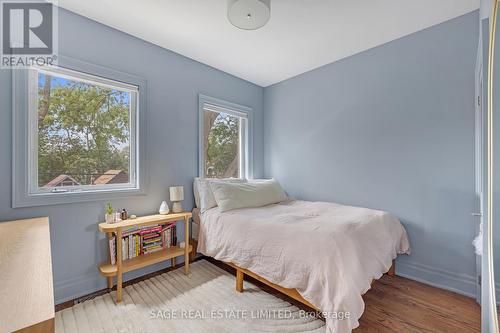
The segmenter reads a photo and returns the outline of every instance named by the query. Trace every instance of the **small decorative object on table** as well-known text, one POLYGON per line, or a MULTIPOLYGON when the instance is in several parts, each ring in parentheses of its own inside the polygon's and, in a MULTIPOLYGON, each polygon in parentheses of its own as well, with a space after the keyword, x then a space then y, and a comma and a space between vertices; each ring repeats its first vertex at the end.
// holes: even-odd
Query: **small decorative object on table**
POLYGON ((169 209, 168 205, 166 201, 163 201, 160 206, 159 210, 159 214, 163 215, 167 215, 169 213, 169 209))
POLYGON ((105 219, 106 223, 114 223, 115 221, 115 215, 111 203, 107 203, 106 208, 105 219))
POLYGON ((170 199, 173 203, 172 209, 173 213, 179 213, 183 212, 182 203, 180 203, 184 200, 183 187, 184 186, 174 186, 176 187, 171 187, 169 188, 170 194, 170 199))
POLYGON ((121 213, 121 220, 127 220, 128 218, 128 214, 126 210, 124 208, 121 213))

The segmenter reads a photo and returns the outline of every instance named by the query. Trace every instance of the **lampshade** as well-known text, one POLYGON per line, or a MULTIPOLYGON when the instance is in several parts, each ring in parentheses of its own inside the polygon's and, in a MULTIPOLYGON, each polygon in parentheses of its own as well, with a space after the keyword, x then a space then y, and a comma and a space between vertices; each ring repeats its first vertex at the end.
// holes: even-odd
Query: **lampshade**
POLYGON ((184 200, 183 186, 174 186, 176 187, 171 187, 169 188, 170 194, 170 200, 173 201, 180 201, 184 200))

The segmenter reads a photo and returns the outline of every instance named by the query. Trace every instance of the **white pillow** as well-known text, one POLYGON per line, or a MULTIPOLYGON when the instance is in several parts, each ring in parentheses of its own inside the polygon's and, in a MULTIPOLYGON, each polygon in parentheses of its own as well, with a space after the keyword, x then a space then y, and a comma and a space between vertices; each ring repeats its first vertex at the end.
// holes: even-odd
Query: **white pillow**
POLYGON ((200 178, 196 177, 193 182, 193 192, 195 200, 196 207, 199 208, 200 208, 200 201, 199 186, 200 178))
POLYGON ((267 205, 281 202, 287 200, 287 197, 284 191, 280 185, 276 180, 273 179, 269 180, 264 180, 256 182, 250 182, 237 184, 235 183, 225 183, 215 182, 210 184, 214 196, 217 204, 221 212, 241 208, 250 208, 266 206, 267 205))
POLYGON ((211 183, 244 183, 248 181, 246 179, 232 178, 217 179, 205 178, 195 178, 193 185, 196 205, 200 210, 200 213, 203 213, 207 210, 217 206, 217 203, 213 195, 212 190, 210 186, 211 183))

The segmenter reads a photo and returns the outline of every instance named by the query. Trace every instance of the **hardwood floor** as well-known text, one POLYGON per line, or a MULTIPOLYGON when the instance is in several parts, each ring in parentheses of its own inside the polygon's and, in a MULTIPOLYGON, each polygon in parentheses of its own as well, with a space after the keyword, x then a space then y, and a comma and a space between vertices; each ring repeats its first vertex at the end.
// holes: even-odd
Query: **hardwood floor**
MULTIPOLYGON (((364 313, 360 320, 360 325, 353 333, 374 333, 378 332, 411 333, 431 332, 438 333, 469 333, 480 332, 480 308, 474 299, 433 287, 401 277, 384 275, 381 279, 374 282, 371 289, 363 296, 366 306, 364 313)), ((244 278, 267 292, 285 300, 304 310, 310 311, 310 308, 250 277, 246 276, 244 278)), ((207 260, 217 266, 235 275, 235 271, 232 267, 208 257, 202 257, 195 260, 207 260)), ((156 275, 172 270, 171 267, 127 282, 123 285, 130 285, 144 280, 156 275)), ((56 311, 72 306, 76 302, 70 301, 56 306, 56 311)), ((93 294, 90 297, 107 292, 106 289, 93 294)))
MULTIPOLYGON (((370 290, 363 296, 366 306, 364 313, 360 320, 360 326, 352 332, 357 333, 373 333, 377 332, 412 333, 420 332, 451 333, 469 333, 480 332, 480 308, 474 299, 427 285, 401 277, 384 275, 380 280, 375 281, 370 290)), ((302 309, 309 310, 306 306, 286 296, 250 277, 245 276, 245 280, 250 281, 265 291, 278 297, 284 299, 302 309)), ((234 269, 211 258, 205 259, 235 275, 234 269)))
POLYGON ((366 306, 365 311, 360 321, 360 327, 352 332, 358 333, 379 332, 435 332, 466 333, 480 332, 480 308, 474 299, 433 287, 411 280, 397 276, 391 277, 385 275, 374 283, 371 290, 364 295, 366 306))

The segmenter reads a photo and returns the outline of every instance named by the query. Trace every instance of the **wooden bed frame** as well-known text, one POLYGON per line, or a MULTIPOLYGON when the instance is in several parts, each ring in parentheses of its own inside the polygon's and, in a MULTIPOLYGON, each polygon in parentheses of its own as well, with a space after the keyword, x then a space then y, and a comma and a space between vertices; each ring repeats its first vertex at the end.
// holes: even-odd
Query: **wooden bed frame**
MULTIPOLYGON (((273 283, 262 277, 246 269, 237 266, 231 263, 226 262, 226 264, 232 267, 236 270, 236 292, 243 292, 243 285, 244 275, 247 275, 282 293, 303 304, 317 311, 321 311, 319 309, 309 302, 302 297, 299 292, 295 289, 285 288, 273 283)), ((395 276, 395 269, 396 265, 394 259, 390 268, 387 274, 390 276, 395 276)), ((195 217, 196 215, 193 210, 193 222, 199 224, 199 219, 197 222, 195 217)), ((194 248, 194 253, 196 253, 196 248, 194 248)))
MULTIPOLYGON (((230 266, 236 269, 236 292, 243 292, 243 285, 244 275, 247 275, 282 293, 303 304, 317 311, 321 310, 303 298, 296 289, 285 288, 273 283, 254 273, 246 269, 237 266, 231 263, 226 263, 230 266)), ((395 276, 395 260, 393 260, 392 265, 387 273, 390 276, 395 276)))

